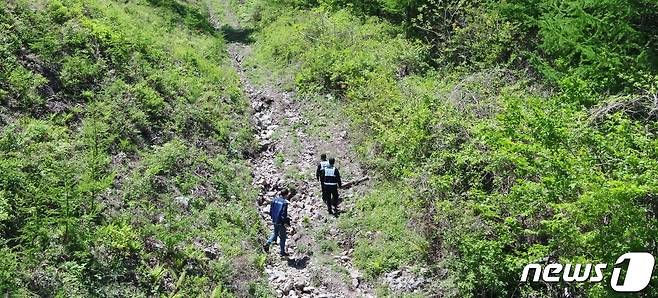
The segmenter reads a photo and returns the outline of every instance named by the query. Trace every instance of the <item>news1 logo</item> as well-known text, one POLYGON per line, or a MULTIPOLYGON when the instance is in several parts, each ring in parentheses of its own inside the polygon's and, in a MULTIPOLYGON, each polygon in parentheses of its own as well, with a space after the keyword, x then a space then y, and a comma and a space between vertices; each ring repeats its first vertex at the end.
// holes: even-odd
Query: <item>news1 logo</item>
MULTIPOLYGON (((610 281, 610 285, 613 290, 617 292, 638 292, 643 290, 650 282, 653 272, 655 261, 654 257, 650 253, 642 252, 630 252, 624 254, 618 258, 613 269, 610 281), (623 279, 620 279, 622 268, 616 266, 628 261, 626 273, 623 279)), ((522 283, 527 281, 531 271, 534 269, 533 282, 538 282, 540 279, 546 282, 583 282, 587 281, 592 282, 599 282, 603 280, 603 272, 606 268, 607 264, 563 264, 553 263, 543 267, 539 264, 529 264, 524 267, 521 279, 522 283)))

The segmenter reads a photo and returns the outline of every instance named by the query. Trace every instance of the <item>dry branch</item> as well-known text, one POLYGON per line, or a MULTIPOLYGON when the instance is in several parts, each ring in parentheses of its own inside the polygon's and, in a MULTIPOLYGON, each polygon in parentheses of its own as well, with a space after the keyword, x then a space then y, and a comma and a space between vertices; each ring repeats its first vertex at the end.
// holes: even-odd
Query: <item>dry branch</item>
POLYGON ((621 112, 637 120, 650 121, 658 119, 658 94, 644 94, 627 100, 617 98, 616 100, 610 101, 594 109, 590 114, 590 121, 594 124, 598 124, 610 116, 617 112, 621 112))
POLYGON ((370 179, 370 177, 366 176, 359 179, 351 181, 342 185, 341 189, 346 189, 359 184, 370 179))

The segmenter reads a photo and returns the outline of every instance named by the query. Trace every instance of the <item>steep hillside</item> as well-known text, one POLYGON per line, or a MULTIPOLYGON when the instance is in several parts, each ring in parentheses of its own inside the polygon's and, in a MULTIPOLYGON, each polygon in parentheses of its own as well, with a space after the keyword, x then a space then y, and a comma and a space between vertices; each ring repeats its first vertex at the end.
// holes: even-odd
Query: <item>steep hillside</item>
POLYGON ((149 0, 129 1, 57 0, 17 1, 0 2, 0 293, 16 296, 102 296, 141 297, 162 295, 184 297, 213 294, 219 297, 264 295, 263 258, 256 253, 263 230, 253 204, 256 194, 251 189, 251 175, 245 156, 255 148, 249 121, 249 105, 241 91, 237 75, 229 63, 222 34, 209 23, 208 7, 202 1, 149 0))
MULTIPOLYGON (((658 255, 655 241, 658 183, 657 118, 658 78, 656 21, 658 8, 654 1, 545 1, 249 1, 242 12, 259 28, 250 65, 262 81, 278 81, 282 86, 314 97, 318 94, 343 107, 353 128, 351 135, 358 145, 363 163, 379 175, 373 192, 356 200, 356 207, 340 220, 353 237, 355 263, 373 279, 385 284, 382 294, 399 295, 414 288, 398 281, 406 274, 428 276, 421 288, 423 295, 461 297, 615 296, 608 283, 519 283, 522 268, 529 263, 607 263, 611 269, 617 257, 629 251, 646 251, 658 255)), ((638 295, 649 297, 657 296, 658 282, 655 276, 648 288, 638 295)))
MULTIPOLYGON (((10 0, 0 2, 0 295, 11 297, 260 297, 264 296, 309 297, 619 297, 608 284, 615 260, 626 251, 643 251, 658 256, 658 5, 655 0, 408 1, 276 0, 10 0), (369 175, 369 182, 341 191, 345 199, 338 219, 325 214, 312 170, 321 151, 335 156, 348 181, 369 175), (524 266, 530 263, 607 263, 603 283, 518 282, 524 266), (287 260, 260 251, 268 229, 267 201, 285 186, 298 189, 290 205, 292 217, 287 260)), ((654 276, 638 297, 658 297, 658 274, 654 276)))

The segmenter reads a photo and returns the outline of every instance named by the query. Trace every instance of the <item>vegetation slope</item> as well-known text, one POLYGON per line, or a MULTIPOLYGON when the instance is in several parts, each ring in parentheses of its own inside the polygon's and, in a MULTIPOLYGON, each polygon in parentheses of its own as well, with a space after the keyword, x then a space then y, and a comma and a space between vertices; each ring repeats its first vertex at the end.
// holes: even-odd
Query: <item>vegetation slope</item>
MULTIPOLYGON (((310 94, 326 94, 346 107, 363 160, 379 175, 377 188, 367 197, 359 198, 356 209, 342 217, 343 225, 354 236, 356 263, 374 278, 402 266, 430 267, 432 284, 424 295, 463 297, 557 296, 566 293, 592 297, 617 296, 609 287, 610 270, 606 271, 605 283, 519 283, 522 268, 528 263, 608 263, 611 269, 618 256, 629 251, 647 251, 656 255, 658 172, 657 103, 658 81, 658 6, 655 1, 512 0, 504 1, 389 1, 248 0, 243 13, 257 29, 254 57, 249 61, 265 80, 278 80, 284 87, 310 94)), ((648 288, 638 295, 648 297, 658 296, 658 279, 654 276, 648 288)))
POLYGON ((0 293, 12 296, 69 297, 104 296, 139 297, 151 296, 188 297, 200 295, 231 296, 256 296, 266 293, 262 279, 263 259, 255 247, 262 231, 253 201, 250 172, 244 158, 254 147, 248 120, 248 105, 240 89, 237 75, 229 65, 222 36, 209 24, 208 9, 221 10, 211 2, 167 0, 106 1, 96 0, 11 0, 0 2, 0 247, 0 293))

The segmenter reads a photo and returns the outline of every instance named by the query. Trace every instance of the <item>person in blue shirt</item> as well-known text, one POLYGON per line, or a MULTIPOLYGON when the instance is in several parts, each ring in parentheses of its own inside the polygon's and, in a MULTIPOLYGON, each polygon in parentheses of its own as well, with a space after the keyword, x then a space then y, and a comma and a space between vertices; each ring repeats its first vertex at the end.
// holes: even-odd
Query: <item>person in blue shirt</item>
POLYGON ((271 235, 263 247, 265 252, 269 252, 270 245, 275 241, 277 237, 279 238, 280 250, 280 256, 288 256, 285 250, 286 232, 286 225, 290 225, 290 220, 287 213, 288 204, 288 200, 290 192, 286 189, 283 189, 280 193, 272 202, 270 208, 270 213, 274 227, 271 235))

